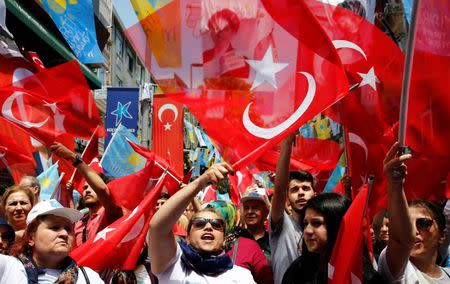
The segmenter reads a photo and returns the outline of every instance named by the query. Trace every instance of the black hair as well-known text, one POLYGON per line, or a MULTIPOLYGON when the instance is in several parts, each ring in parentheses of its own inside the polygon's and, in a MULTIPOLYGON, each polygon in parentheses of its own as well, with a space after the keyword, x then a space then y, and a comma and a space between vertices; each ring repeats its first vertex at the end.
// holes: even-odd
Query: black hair
POLYGON ((438 225, 438 227, 441 232, 445 230, 446 226, 446 219, 441 206, 435 202, 427 200, 413 200, 408 202, 408 206, 411 207, 420 207, 426 209, 432 216, 438 225))
MULTIPOLYGON (((339 194, 335 193, 323 193, 310 199, 302 209, 301 218, 303 220, 307 209, 312 209, 323 215, 327 231, 327 243, 325 257, 321 259, 320 253, 309 252, 304 241, 302 243, 302 254, 297 260, 293 262, 284 275, 282 283, 306 283, 318 281, 318 283, 327 283, 328 276, 327 273, 327 267, 337 236, 342 219, 350 205, 351 201, 339 194)), ((301 224, 302 230, 303 228, 303 224, 301 224)))
POLYGON ((299 170, 297 171, 291 171, 289 174, 289 181, 293 180, 297 180, 301 182, 308 181, 306 182, 310 182, 313 189, 314 191, 315 189, 315 185, 314 178, 310 172, 299 170))
POLYGON ((171 196, 167 193, 163 193, 157 198, 160 199, 169 199, 170 197, 171 196))
MULTIPOLYGON (((302 220, 307 209, 312 209, 323 215, 327 231, 327 244, 325 254, 323 257, 318 253, 309 252, 304 241, 302 244, 302 255, 293 262, 284 275, 282 283, 328 283, 328 264, 332 253, 342 220, 352 201, 341 195, 336 193, 323 193, 310 199, 302 209, 302 220)), ((366 247, 364 245, 363 262, 363 283, 387 283, 379 273, 375 271, 368 255, 366 247)))

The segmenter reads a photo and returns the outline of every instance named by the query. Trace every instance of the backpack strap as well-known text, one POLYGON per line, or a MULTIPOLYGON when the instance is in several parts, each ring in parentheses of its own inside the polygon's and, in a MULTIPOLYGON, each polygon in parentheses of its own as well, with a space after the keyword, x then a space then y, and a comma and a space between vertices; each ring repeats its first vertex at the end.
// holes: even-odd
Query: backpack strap
POLYGON ((83 266, 79 266, 79 267, 82 272, 87 284, 90 284, 90 282, 86 272, 83 266))
POLYGON ((235 242, 234 244, 232 257, 232 261, 233 265, 235 264, 236 260, 237 254, 239 243, 240 237, 238 237, 235 242))

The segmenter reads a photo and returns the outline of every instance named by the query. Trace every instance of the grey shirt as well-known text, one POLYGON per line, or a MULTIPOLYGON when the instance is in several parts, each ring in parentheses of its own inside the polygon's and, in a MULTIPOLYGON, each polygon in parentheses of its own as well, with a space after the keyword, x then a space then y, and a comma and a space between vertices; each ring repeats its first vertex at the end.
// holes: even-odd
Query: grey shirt
POLYGON ((283 216, 277 224, 272 224, 272 218, 270 213, 269 218, 269 238, 272 260, 272 266, 275 284, 280 284, 287 269, 295 259, 297 259, 301 254, 301 240, 303 234, 299 223, 295 219, 283 212, 283 216))

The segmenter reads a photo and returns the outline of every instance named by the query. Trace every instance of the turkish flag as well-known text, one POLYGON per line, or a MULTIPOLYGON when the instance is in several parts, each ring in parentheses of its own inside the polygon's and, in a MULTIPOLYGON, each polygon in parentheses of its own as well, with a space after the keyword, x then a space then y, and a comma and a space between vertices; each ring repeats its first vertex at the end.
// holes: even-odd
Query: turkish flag
POLYGON ((136 262, 142 250, 152 214, 154 208, 163 188, 163 184, 164 176, 163 175, 154 188, 148 193, 144 197, 137 207, 101 231, 95 236, 71 252, 71 257, 80 265, 87 266, 95 270, 100 270, 108 268, 116 268, 124 270, 135 270, 136 262))
POLYGON ((230 175, 228 176, 230 181, 230 196, 233 203, 238 206, 240 201, 240 198, 244 195, 245 195, 247 188, 253 184, 253 172, 246 167, 242 167, 242 168, 236 171, 234 175, 230 175))
MULTIPOLYGON (((294 5, 291 11, 287 5, 283 9, 284 15, 293 14, 287 29, 272 18, 271 14, 259 0, 243 0, 217 1, 205 0, 197 5, 181 6, 181 14, 170 14, 177 23, 181 16, 181 32, 183 36, 182 52, 183 56, 182 65, 177 68, 162 67, 152 61, 152 76, 167 96, 187 106, 219 148, 224 159, 231 163, 235 163, 246 157, 244 164, 250 162, 281 141, 284 137, 346 94, 348 90, 347 79, 340 65, 315 52, 320 49, 336 52, 329 41, 323 42, 313 36, 307 38, 315 43, 302 45, 299 41, 299 33, 289 29, 296 25, 308 26, 309 31, 312 24, 321 35, 321 27, 301 16, 307 7, 303 5, 294 5), (314 50, 307 47, 315 46, 314 50)), ((155 13, 163 12, 164 6, 155 13)))
POLYGON ((5 120, 0 119, 0 161, 1 159, 0 167, 6 166, 13 177, 16 184, 18 184, 23 176, 28 175, 35 176, 36 163, 33 157, 33 149, 29 135, 20 128, 5 120))
MULTIPOLYGON (((13 84, 0 88, 0 103, 2 107, 2 117, 14 123, 47 146, 52 144, 58 136, 68 134, 87 139, 98 125, 102 125, 100 116, 93 97, 77 62, 71 61, 27 77, 13 84)), ((104 134, 105 129, 101 128, 100 135, 104 134)))
POLYGON ((363 237, 364 233, 363 226, 363 221, 364 209, 367 197, 367 186, 364 186, 356 197, 352 204, 345 214, 340 226, 328 267, 329 283, 362 283, 363 275, 363 237))
POLYGON ((155 95, 153 102, 153 134, 152 150, 160 157, 168 161, 170 166, 181 176, 183 175, 183 166, 184 162, 183 149, 183 108, 182 104, 170 100, 164 95, 155 95))
POLYGON ((167 161, 160 157, 150 150, 142 146, 136 144, 128 140, 129 143, 135 152, 147 159, 147 163, 155 164, 151 169, 151 175, 153 180, 159 179, 160 176, 166 171, 168 173, 164 181, 163 192, 169 193, 169 195, 173 195, 179 188, 181 183, 188 183, 190 178, 191 172, 182 178, 167 162, 167 161), (167 189, 165 187, 167 183, 167 189))

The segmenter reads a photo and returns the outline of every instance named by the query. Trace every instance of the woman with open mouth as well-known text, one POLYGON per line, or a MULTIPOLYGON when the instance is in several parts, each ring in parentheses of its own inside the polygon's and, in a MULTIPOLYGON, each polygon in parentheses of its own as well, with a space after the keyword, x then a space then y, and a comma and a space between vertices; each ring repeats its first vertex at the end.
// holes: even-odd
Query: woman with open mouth
POLYGON ((220 163, 212 166, 200 177, 181 189, 170 198, 166 202, 155 214, 151 220, 149 234, 149 253, 152 271, 158 278, 160 283, 255 283, 249 270, 234 265, 223 249, 225 238, 226 225, 223 217, 212 209, 201 210, 193 215, 188 225, 186 243, 182 242, 177 243, 172 232, 172 227, 198 192, 209 184, 219 182, 232 172, 232 168, 227 163, 220 163))

